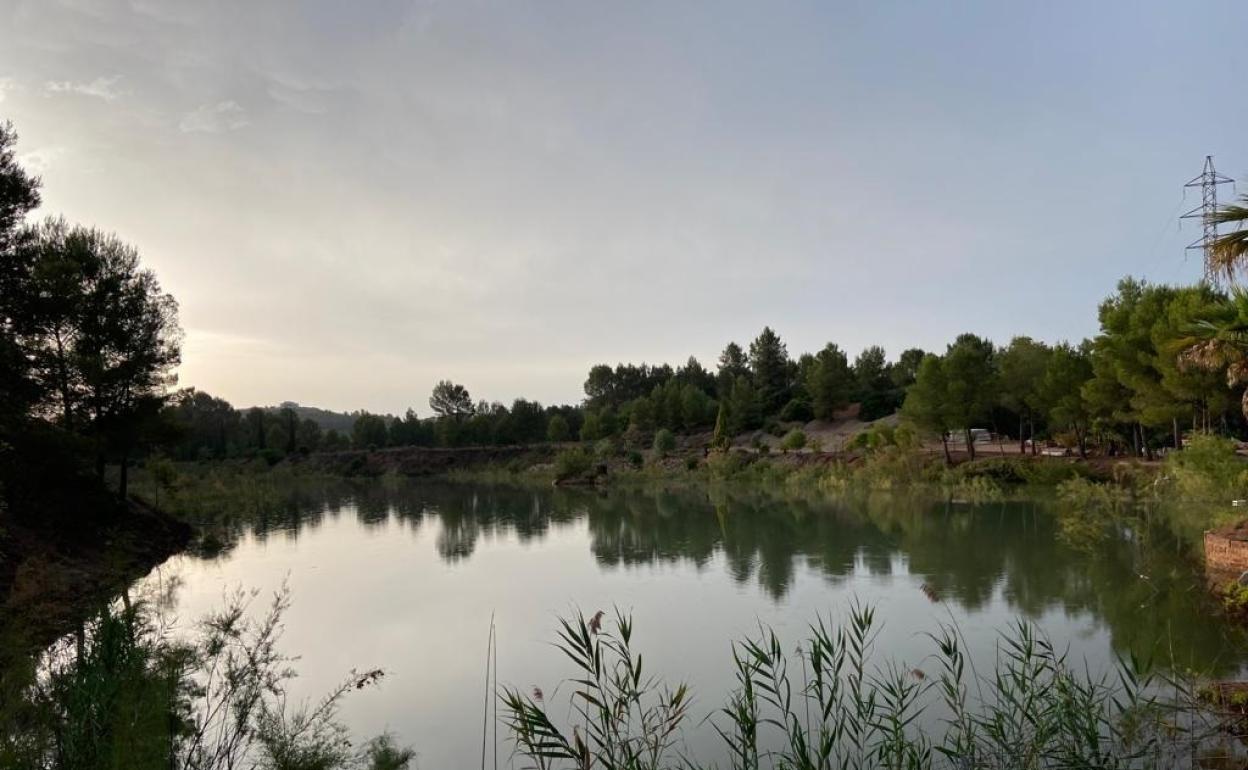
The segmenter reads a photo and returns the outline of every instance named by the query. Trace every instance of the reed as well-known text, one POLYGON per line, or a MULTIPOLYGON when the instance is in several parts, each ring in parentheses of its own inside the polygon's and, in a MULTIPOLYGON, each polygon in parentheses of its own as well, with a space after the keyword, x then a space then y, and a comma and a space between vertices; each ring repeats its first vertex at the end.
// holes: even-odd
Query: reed
MULTIPOLYGON (((795 653, 787 652, 774 632, 767 628, 732 645, 734 692, 710 718, 732 770, 779 768, 807 770, 924 770, 928 768, 1043 770, 1050 768, 1161 768, 1201 766, 1244 756, 1234 742, 1243 726, 1204 706, 1192 681, 1152 674, 1137 660, 1121 660, 1115 671, 1098 676, 1069 660, 1029 623, 1019 621, 1001 635, 992 666, 978 673, 963 650, 963 638, 955 625, 943 625, 927 636, 933 647, 921 670, 877 659, 878 623, 873 608, 855 602, 840 623, 826 616, 813 623, 795 653)), ((500 695, 518 755, 534 768, 687 769, 706 767, 705 760, 679 751, 689 714, 690 691, 683 684, 672 687, 642 673, 641 655, 634 650, 632 620, 619 612, 606 624, 601 612, 588 619, 581 615, 560 621, 558 648, 574 663, 568 728, 560 726, 542 692, 507 688, 500 695)))

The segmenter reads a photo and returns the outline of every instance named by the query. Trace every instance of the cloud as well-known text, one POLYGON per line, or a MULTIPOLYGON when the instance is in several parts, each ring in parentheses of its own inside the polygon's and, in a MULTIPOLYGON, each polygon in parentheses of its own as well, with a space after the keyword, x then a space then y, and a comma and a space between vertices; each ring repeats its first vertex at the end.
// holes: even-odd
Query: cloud
POLYGON ((48 170, 66 151, 61 147, 42 147, 19 155, 17 159, 19 165, 38 176, 44 175, 48 170))
POLYGON ((306 81, 287 75, 273 73, 268 76, 268 93, 274 100, 291 109, 307 114, 323 114, 327 111, 326 98, 334 89, 321 84, 306 81))
POLYGON ((127 93, 116 86, 121 80, 120 74, 109 77, 98 77, 89 82, 57 81, 48 81, 45 85, 45 91, 50 94, 70 93, 97 98, 110 102, 114 101, 127 93))
POLYGON ((17 91, 17 83, 12 77, 0 77, 0 103, 4 103, 7 93, 17 91))
POLYGON ((210 105, 203 105, 183 116, 179 124, 180 131, 187 133, 217 133, 236 130, 247 126, 250 122, 243 108, 231 99, 210 105))

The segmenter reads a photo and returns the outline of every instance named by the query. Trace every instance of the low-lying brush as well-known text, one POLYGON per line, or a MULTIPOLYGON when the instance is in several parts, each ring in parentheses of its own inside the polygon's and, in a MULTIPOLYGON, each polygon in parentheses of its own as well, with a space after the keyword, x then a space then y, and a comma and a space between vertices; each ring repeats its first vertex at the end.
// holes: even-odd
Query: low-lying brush
POLYGON ((0 693, 0 767, 58 770, 63 768, 221 770, 244 767, 266 770, 404 770, 414 755, 384 735, 356 750, 336 715, 341 700, 350 692, 374 684, 382 675, 380 670, 352 674, 315 705, 289 707, 285 687, 294 674, 291 659, 277 648, 289 595, 283 590, 253 619, 250 595, 236 594, 223 609, 203 619, 193 635, 177 635, 140 601, 132 606, 106 608, 76 636, 49 650, 24 683, 4 682, 11 688, 0 693))

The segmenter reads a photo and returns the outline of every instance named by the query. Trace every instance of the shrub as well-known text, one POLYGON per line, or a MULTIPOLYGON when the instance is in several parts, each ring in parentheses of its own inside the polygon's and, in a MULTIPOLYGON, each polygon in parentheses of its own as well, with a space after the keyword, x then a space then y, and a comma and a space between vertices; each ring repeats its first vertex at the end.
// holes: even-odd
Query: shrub
POLYGON ((685 461, 685 466, 686 470, 693 471, 697 469, 699 465, 698 459, 695 457, 688 457, 685 461))
POLYGON ((556 480, 561 481, 588 476, 594 465, 594 456, 580 447, 561 451, 556 455, 554 463, 556 480))
POLYGON ((1163 465, 1165 476, 1171 489, 1185 499, 1212 499, 1236 495, 1245 485, 1245 463, 1236 455, 1234 441, 1212 436, 1197 436, 1192 439, 1188 447, 1181 451, 1168 454, 1163 465))
POLYGON ((1223 585, 1220 592, 1225 610, 1232 615, 1241 616, 1248 613, 1248 587, 1237 580, 1231 580, 1223 585))
POLYGON ((634 468, 641 468, 644 463, 644 458, 641 452, 634 450, 630 450, 627 455, 628 463, 634 468))
POLYGON ((806 422, 814 418, 814 416, 811 405, 807 400, 795 398, 789 401, 782 409, 779 416, 781 421, 788 422, 806 422))
POLYGON ((661 458, 676 448, 676 440, 674 434, 669 430, 665 428, 658 430, 654 437, 653 448, 654 452, 661 458))
POLYGON ((806 446, 807 442, 806 434, 801 429, 792 429, 783 438, 780 445, 785 452, 792 450, 799 450, 806 446))
POLYGON ((743 452, 724 451, 712 454, 707 461, 707 465, 713 477, 724 479, 734 476, 748 465, 748 456, 743 452))
POLYGON ((254 594, 234 593, 224 608, 205 617, 191 634, 176 634, 140 601, 129 608, 104 607, 84 628, 75 655, 68 639, 43 654, 40 678, 22 692, 20 703, 5 703, 20 710, 21 724, 0 726, 0 764, 6 767, 165 768, 293 767, 344 770, 365 764, 378 770, 404 770, 414 755, 389 740, 375 741, 363 753, 355 752, 336 711, 346 694, 375 684, 383 674, 378 670, 350 675, 324 697, 310 705, 288 709, 287 685, 295 675, 290 658, 277 649, 289 596, 283 588, 264 612, 251 612, 254 594))

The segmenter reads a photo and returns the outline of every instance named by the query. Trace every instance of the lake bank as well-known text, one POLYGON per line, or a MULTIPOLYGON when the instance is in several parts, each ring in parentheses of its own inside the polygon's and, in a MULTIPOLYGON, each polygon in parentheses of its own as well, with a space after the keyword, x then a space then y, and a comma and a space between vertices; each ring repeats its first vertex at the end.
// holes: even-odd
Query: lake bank
POLYGON ((33 654, 81 626, 82 621, 105 607, 137 580, 170 557, 183 551, 193 538, 191 526, 144 503, 131 500, 123 510, 113 512, 85 527, 38 526, 6 518, 0 531, 0 649, 0 668, 33 654))

